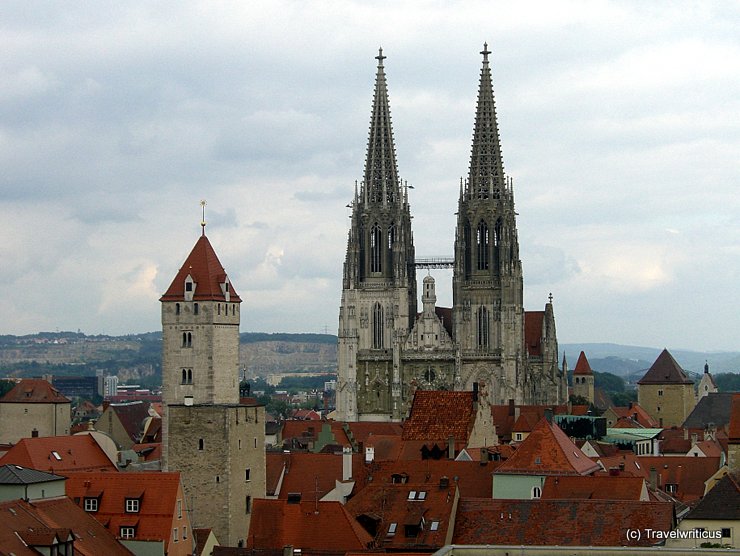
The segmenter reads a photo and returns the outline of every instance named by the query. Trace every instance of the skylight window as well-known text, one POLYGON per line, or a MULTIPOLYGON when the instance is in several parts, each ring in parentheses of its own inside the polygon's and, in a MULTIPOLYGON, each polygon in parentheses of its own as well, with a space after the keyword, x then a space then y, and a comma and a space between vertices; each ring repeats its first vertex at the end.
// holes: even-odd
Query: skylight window
POLYGON ((392 522, 389 526, 387 536, 391 536, 395 535, 397 528, 397 524, 396 522, 392 522))
POLYGON ((416 491, 414 490, 409 491, 408 500, 414 500, 416 496, 416 491))
POLYGON ((61 461, 62 459, 62 458, 57 451, 52 451, 51 453, 54 458, 58 461, 61 461))
POLYGON ((427 493, 424 491, 420 491, 419 493, 418 491, 417 498, 419 500, 425 500, 426 496, 427 493))
POLYGON ((439 527, 439 522, 437 521, 432 521, 430 525, 430 531, 437 531, 439 527))

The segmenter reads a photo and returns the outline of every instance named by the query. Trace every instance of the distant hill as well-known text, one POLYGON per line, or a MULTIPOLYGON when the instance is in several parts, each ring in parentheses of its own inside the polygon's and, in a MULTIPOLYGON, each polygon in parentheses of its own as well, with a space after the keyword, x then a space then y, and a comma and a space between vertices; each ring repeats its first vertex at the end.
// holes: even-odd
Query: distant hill
MULTIPOLYGON (((565 352, 570 368, 573 368, 581 351, 585 352, 591 366, 594 370, 611 373, 626 377, 632 375, 643 374, 651 366, 663 348, 655 348, 604 343, 585 343, 583 344, 560 344, 561 356, 565 352)), ((669 348, 670 352, 685 371, 699 374, 703 373, 705 362, 709 362, 710 370, 713 374, 725 372, 735 373, 740 372, 740 352, 701 352, 669 348)))

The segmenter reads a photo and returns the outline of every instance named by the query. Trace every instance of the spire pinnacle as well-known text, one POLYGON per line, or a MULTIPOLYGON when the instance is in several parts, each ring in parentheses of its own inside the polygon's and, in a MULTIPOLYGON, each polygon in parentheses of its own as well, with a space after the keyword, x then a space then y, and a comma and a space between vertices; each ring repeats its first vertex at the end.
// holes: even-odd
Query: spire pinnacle
POLYGON ((479 87, 470 163, 470 170, 468 184, 468 192, 469 198, 478 199, 500 199, 506 185, 504 174, 491 73, 488 57, 490 53, 487 43, 484 43, 483 58, 479 87))
POLYGON ((378 56, 376 56, 377 61, 378 59, 378 67, 383 67, 383 60, 387 57, 383 55, 383 51, 382 47, 379 47, 379 52, 378 56))
POLYGON ((201 221, 202 233, 203 237, 205 234, 206 221, 205 218, 205 207, 207 203, 203 198, 200 202, 200 204, 202 211, 202 217, 201 221))

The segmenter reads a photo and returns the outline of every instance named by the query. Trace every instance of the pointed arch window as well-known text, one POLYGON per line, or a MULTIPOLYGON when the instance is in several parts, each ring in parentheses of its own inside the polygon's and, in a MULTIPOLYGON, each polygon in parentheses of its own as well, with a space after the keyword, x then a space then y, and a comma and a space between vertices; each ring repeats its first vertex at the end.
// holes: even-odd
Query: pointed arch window
POLYGON ((378 273, 382 271, 382 235, 380 227, 376 222, 371 229, 370 238, 370 245, 371 251, 370 255, 371 259, 370 264, 371 272, 378 273))
POLYGON ((470 222, 466 221, 464 226, 463 237, 464 247, 463 245, 464 253, 464 273, 466 278, 469 278, 471 270, 472 260, 471 256, 472 238, 471 227, 470 222))
POLYGON ((477 270, 487 270, 489 267, 489 230, 487 225, 483 220, 478 224, 476 241, 477 251, 477 270))
POLYGON ((373 307, 373 349, 383 349, 383 335, 384 323, 383 308, 380 303, 376 302, 373 307))
POLYGON ((182 337, 182 347, 192 347, 192 332, 183 332, 182 337))
POLYGON ((480 306, 476 314, 477 318, 477 347, 483 349, 489 347, 489 318, 488 311, 485 306, 480 306))

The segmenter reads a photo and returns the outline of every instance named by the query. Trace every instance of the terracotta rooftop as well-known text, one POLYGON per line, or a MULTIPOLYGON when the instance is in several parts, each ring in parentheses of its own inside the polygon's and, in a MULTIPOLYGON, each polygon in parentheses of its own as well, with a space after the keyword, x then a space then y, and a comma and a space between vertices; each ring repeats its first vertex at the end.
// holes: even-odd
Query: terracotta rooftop
POLYGON ((17 384, 0 399, 0 403, 35 403, 56 404, 71 403, 71 401, 63 395, 48 382, 41 379, 23 379, 17 384))
MULTIPOLYGON (((183 496, 180 487, 180 474, 176 472, 131 472, 127 473, 69 473, 66 485, 66 493, 80 508, 84 508, 86 498, 98 498, 98 510, 89 514, 106 526, 112 535, 117 536, 121 526, 136 526, 135 540, 154 540, 165 541, 165 554, 172 537, 172 526, 177 510, 177 500, 183 496), (126 512, 127 500, 139 499, 138 513, 126 512)), ((186 513, 183 508, 183 525, 188 525, 186 513)))
POLYGON ((627 529, 670 531, 675 523, 673 505, 669 502, 647 502, 600 500, 516 500, 462 499, 458 508, 453 540, 454 544, 537 546, 647 546, 657 543, 643 535, 636 542, 627 538, 627 529))
POLYGON ((454 521, 454 512, 459 495, 453 481, 444 485, 436 484, 370 484, 349 500, 346 506, 348 512, 361 523, 376 540, 376 546, 397 549, 421 549, 440 548, 445 545, 448 530, 454 521))
POLYGON ((495 473, 510 474, 526 474, 545 475, 549 474, 568 475, 586 475, 598 470, 599 466, 583 454, 580 450, 565 434, 558 426, 549 422, 544 417, 521 444, 509 459, 502 463, 495 473))
POLYGON ((694 384, 688 377, 668 351, 664 349, 650 368, 642 378, 638 381, 638 385, 657 384, 694 384))
POLYGON ((75 471, 108 471, 117 472, 117 468, 94 439, 92 435, 82 434, 82 435, 27 438, 22 439, 7 452, 0 460, 0 465, 12 464, 57 474, 64 474, 75 471))
POLYGON ((461 496, 468 497, 481 497, 490 496, 492 487, 492 472, 501 463, 493 461, 482 463, 478 461, 471 462, 442 459, 440 460, 427 460, 387 462, 377 462, 369 465, 363 482, 355 486, 355 492, 359 491, 367 485, 374 484, 388 484, 401 482, 425 485, 427 489, 438 487, 442 479, 447 478, 450 485, 457 485, 461 496))
POLYGON ((543 324, 545 315, 545 311, 525 311, 525 340, 528 354, 532 356, 542 356, 542 347, 541 345, 543 324))
POLYGON ((735 443, 740 442, 740 394, 735 394, 732 400, 731 413, 728 436, 730 443, 735 443))
POLYGON ((576 375, 593 375, 593 372, 588 361, 584 351, 581 351, 575 367, 573 374, 576 375))
POLYGON ((333 436, 333 440, 330 444, 335 444, 341 446, 350 446, 352 445, 345 431, 341 422, 335 421, 315 421, 287 420, 282 422, 282 438, 284 443, 289 445, 295 443, 306 446, 316 441, 324 428, 328 426, 333 436))
POLYGON ((522 415, 526 415, 527 422, 532 424, 532 428, 539 420, 543 418, 547 409, 551 409, 555 415, 563 415, 567 414, 576 415, 586 415, 589 409, 587 405, 573 405, 569 410, 567 404, 557 406, 537 405, 515 405, 512 400, 509 404, 497 405, 492 405, 491 410, 493 422, 496 428, 496 433, 501 443, 507 443, 511 441, 514 426, 518 419, 517 414, 522 415))
POLYGON ((647 498, 647 491, 645 481, 642 477, 598 475, 600 476, 546 476, 540 499, 576 499, 609 500, 630 500, 637 501, 647 498))
POLYGON ((65 540, 70 538, 70 531, 74 541, 74 553, 81 556, 132 556, 131 552, 122 545, 98 522, 78 507, 68 497, 58 497, 29 502, 18 500, 0 502, 0 551, 4 554, 14 554, 18 556, 37 556, 40 552, 26 545, 26 542, 33 541, 41 543, 48 542, 56 538, 65 540))
MULTIPOLYGON (((300 493, 304 501, 315 501, 317 493, 319 500, 336 487, 336 481, 342 481, 343 475, 343 454, 293 452, 289 453, 279 452, 266 452, 267 490, 274 493, 282 476, 282 483, 279 493, 279 499, 287 499, 290 493, 300 493)), ((357 480, 363 478, 364 470, 361 454, 352 454, 352 479, 357 480)))
MULTIPOLYGON (((185 281, 189 274, 195 283, 195 290, 193 294, 193 300, 227 301, 221 285, 228 279, 226 273, 206 235, 201 235, 166 292, 159 301, 174 301, 183 300, 185 295, 185 281)), ((229 284, 230 294, 229 302, 240 302, 241 300, 231 284, 229 284)))
POLYGON ((150 405, 148 401, 134 401, 132 402, 117 404, 110 404, 106 411, 113 411, 118 418, 121 424, 132 441, 137 442, 141 439, 145 420, 149 418, 149 407, 150 405))
POLYGON ((355 441, 365 443, 372 441, 372 437, 377 435, 388 436, 396 436, 401 437, 403 431, 403 427, 400 423, 390 422, 348 422, 347 425, 353 436, 355 441))
POLYGON ((409 417, 403 425, 403 440, 446 441, 451 435, 455 440, 466 442, 474 424, 476 414, 473 399, 473 392, 453 391, 437 391, 417 390, 414 395, 409 417))
POLYGON ((645 428, 659 428, 659 423, 652 417, 636 402, 631 402, 629 406, 625 407, 612 407, 612 409, 618 418, 631 418, 636 421, 637 424, 645 428))
POLYGON ((282 549, 288 545, 301 548, 303 554, 311 554, 314 550, 319 549, 328 553, 339 551, 363 550, 373 541, 369 534, 357 523, 339 502, 311 502, 289 503, 285 500, 254 499, 250 528, 247 540, 247 549, 282 549), (331 534, 319 534, 330 530, 331 534))

